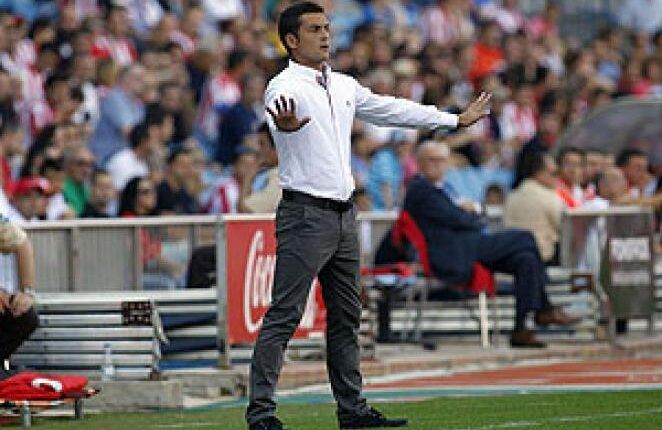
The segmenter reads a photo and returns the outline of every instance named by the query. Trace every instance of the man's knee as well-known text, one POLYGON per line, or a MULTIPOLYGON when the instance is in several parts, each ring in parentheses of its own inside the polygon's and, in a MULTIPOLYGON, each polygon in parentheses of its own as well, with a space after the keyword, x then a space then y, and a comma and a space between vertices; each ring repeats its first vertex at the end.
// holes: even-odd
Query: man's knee
POLYGON ((294 306, 276 306, 272 305, 267 312, 263 320, 263 325, 260 331, 263 332, 269 332, 273 334, 284 335, 291 337, 299 324, 303 316, 304 307, 294 306))
POLYGON ((25 338, 29 337, 40 325, 39 316, 33 306, 27 312, 21 315, 16 318, 15 323, 20 329, 20 332, 23 336, 25 338))

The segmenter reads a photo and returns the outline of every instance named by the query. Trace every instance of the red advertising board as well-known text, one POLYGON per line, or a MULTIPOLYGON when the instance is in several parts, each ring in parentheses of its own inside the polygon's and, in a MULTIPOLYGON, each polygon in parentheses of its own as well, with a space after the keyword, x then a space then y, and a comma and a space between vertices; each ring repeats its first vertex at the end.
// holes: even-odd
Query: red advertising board
MULTIPOLYGON (((226 220, 227 268, 228 334, 229 344, 250 343, 255 341, 271 299, 276 259, 275 225, 273 220, 226 220)), ((302 320, 294 336, 296 338, 307 338, 313 335, 323 334, 325 326, 325 311, 319 288, 319 283, 314 279, 302 320)))

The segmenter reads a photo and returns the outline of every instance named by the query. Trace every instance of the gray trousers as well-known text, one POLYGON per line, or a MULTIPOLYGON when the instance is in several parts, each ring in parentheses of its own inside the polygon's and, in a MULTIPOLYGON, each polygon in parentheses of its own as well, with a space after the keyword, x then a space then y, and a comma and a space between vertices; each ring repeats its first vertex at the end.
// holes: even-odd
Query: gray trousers
POLYGON ((359 271, 359 251, 355 209, 342 212, 281 200, 276 217, 277 256, 271 305, 265 316, 254 350, 250 372, 249 404, 245 415, 249 424, 275 414, 276 404, 273 398, 282 365, 285 348, 301 319, 313 278, 318 275, 327 309, 327 368, 332 390, 338 406, 338 415, 361 413, 367 408, 365 399, 361 396, 362 378, 360 372, 360 354, 358 341, 361 307, 358 279, 359 271))

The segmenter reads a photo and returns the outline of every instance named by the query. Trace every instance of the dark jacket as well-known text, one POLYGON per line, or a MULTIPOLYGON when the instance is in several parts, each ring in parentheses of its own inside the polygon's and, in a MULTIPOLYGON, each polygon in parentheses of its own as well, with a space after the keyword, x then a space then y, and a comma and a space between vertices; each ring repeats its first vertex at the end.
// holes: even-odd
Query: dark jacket
POLYGON ((468 213, 454 204, 446 192, 419 175, 417 175, 408 186, 403 209, 409 212, 427 240, 428 251, 433 273, 441 280, 451 283, 466 283, 471 279, 474 262, 478 260, 478 249, 485 226, 477 215, 468 213))

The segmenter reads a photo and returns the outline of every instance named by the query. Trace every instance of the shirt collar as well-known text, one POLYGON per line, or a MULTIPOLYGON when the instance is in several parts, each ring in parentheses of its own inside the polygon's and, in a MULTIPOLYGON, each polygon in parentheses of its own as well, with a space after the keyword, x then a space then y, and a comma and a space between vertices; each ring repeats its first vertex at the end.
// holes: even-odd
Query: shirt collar
MULTIPOLYGON (((288 68, 303 77, 306 77, 316 81, 319 78, 323 78, 323 73, 317 70, 307 66, 301 64, 291 59, 289 61, 288 68)), ((326 80, 331 72, 331 68, 326 64, 323 66, 324 70, 324 74, 326 74, 326 80)))

